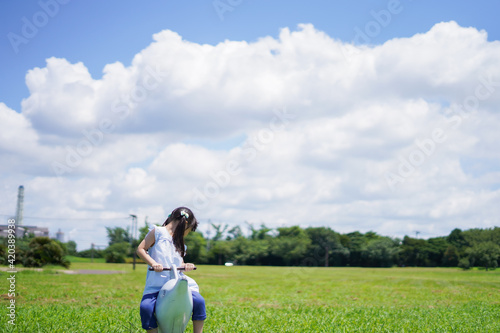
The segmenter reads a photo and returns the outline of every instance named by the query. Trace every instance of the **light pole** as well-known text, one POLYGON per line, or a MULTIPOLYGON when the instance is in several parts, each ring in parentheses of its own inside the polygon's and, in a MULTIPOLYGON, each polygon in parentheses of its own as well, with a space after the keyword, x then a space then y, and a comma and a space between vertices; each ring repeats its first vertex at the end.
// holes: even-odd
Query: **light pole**
MULTIPOLYGON (((130 214, 130 216, 132 220, 131 241, 130 239, 131 247, 134 247, 133 246, 133 241, 134 241, 136 237, 137 225, 137 216, 133 214, 130 214)), ((136 251, 132 248, 133 251, 133 270, 135 270, 136 262, 136 251)))

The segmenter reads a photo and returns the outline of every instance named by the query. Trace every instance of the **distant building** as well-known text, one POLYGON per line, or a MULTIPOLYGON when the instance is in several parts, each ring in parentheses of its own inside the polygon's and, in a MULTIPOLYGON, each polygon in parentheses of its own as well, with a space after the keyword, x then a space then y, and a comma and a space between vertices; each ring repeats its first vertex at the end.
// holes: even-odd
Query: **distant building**
MULTIPOLYGON (((18 189, 18 193, 16 211, 16 215, 9 218, 9 222, 10 221, 14 220, 15 232, 16 238, 21 238, 28 235, 32 234, 36 237, 49 237, 49 229, 45 227, 29 226, 23 225, 24 205, 24 186, 20 185, 18 189)), ((0 225, 0 237, 8 237, 10 228, 12 230, 13 225, 4 225, 0 225)), ((59 240, 59 237, 64 238, 64 234, 59 230, 56 236, 59 240)))
POLYGON ((56 239, 62 243, 64 243, 64 234, 61 230, 60 228, 56 234, 56 239))
MULTIPOLYGON (((26 235, 33 234, 37 237, 42 236, 49 237, 49 229, 45 227, 29 226, 23 225, 21 226, 17 225, 16 228, 16 237, 18 238, 22 237, 26 235)), ((9 232, 8 231, 9 229, 8 225, 0 225, 0 236, 5 237, 7 237, 9 232)))

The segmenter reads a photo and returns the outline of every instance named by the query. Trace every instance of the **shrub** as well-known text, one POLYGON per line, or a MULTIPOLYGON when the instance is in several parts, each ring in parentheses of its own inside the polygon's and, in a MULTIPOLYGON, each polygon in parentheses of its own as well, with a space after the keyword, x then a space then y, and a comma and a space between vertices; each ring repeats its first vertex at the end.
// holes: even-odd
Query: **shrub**
POLYGON ((24 252, 22 259, 22 264, 26 267, 40 267, 44 266, 48 264, 61 265, 69 269, 70 263, 68 260, 64 258, 65 252, 63 248, 56 241, 51 239, 47 237, 35 237, 29 242, 27 251, 24 252))
POLYGON ((107 263, 125 263, 125 259, 128 254, 130 250, 130 244, 126 242, 120 242, 118 243, 114 243, 104 250, 104 256, 107 263))
POLYGON ((470 262, 468 257, 466 257, 459 260, 458 267, 463 268, 461 269, 467 270, 471 268, 470 262))

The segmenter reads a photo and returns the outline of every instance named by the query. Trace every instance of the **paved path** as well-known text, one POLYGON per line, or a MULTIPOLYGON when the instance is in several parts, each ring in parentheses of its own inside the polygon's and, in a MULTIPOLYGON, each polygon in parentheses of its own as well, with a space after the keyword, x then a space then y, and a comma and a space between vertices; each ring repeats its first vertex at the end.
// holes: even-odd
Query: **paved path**
POLYGON ((57 271, 62 273, 69 274, 121 274, 126 273, 125 271, 109 270, 59 270, 57 271))
MULTIPOLYGON (((55 270, 55 272, 57 272, 67 274, 122 274, 127 273, 126 271, 112 270, 55 270)), ((34 268, 16 267, 15 271, 30 270, 36 271, 40 272, 44 270, 41 268, 34 268)), ((8 271, 11 270, 7 267, 0 267, 0 271, 8 271)))

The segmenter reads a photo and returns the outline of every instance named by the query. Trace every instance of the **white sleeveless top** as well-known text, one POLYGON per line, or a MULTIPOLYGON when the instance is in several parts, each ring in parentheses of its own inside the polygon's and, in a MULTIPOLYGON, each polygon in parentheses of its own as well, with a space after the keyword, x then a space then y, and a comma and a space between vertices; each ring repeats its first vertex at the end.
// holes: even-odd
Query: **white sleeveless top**
MULTIPOLYGON (((170 234, 165 227, 154 226, 155 238, 155 244, 148 249, 148 254, 158 263, 163 265, 163 267, 172 267, 172 265, 181 266, 183 262, 181 255, 176 251, 172 236, 170 234)), ((162 287, 170 278, 170 271, 157 272, 148 270, 151 266, 148 265, 145 288, 143 294, 144 295, 159 292, 162 287)), ((187 277, 189 288, 193 291, 199 292, 199 287, 195 281, 181 272, 179 272, 179 275, 187 277)))

